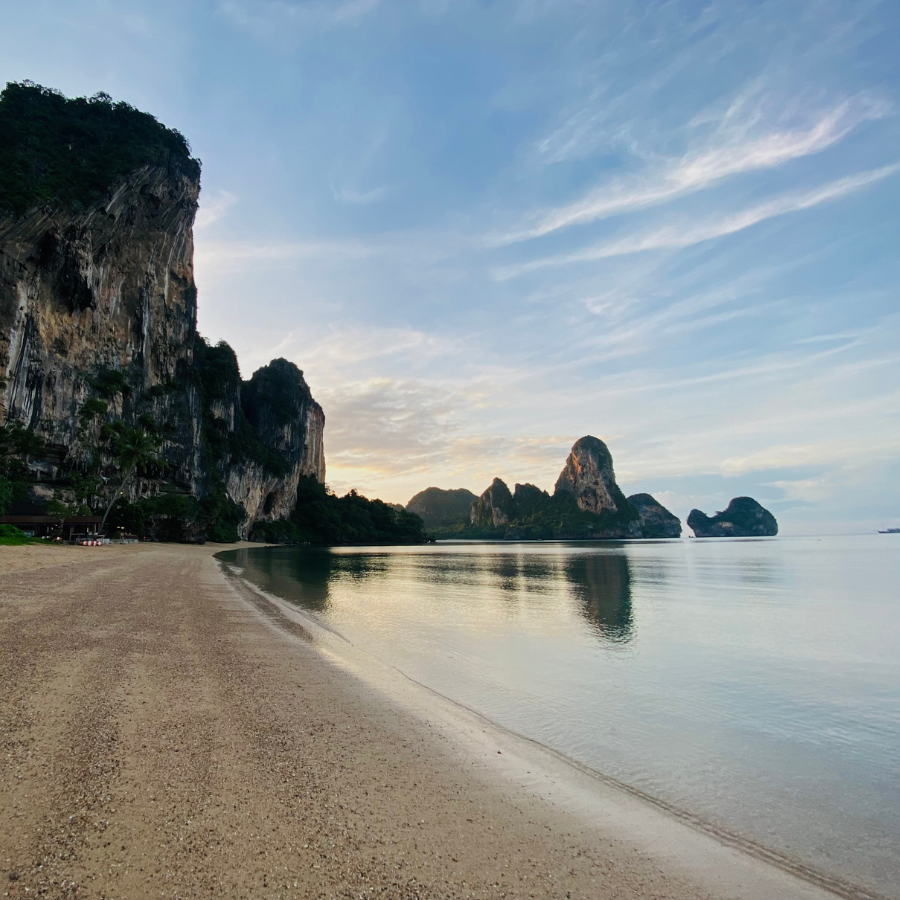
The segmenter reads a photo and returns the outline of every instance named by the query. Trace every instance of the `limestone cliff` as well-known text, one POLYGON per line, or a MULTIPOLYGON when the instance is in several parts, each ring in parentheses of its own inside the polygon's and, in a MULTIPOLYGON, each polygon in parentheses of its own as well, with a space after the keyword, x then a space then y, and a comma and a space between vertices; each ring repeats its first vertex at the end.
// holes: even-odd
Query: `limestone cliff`
POLYGON ((652 495, 645 493, 640 493, 627 497, 628 502, 638 512, 642 536, 646 538, 680 538, 682 531, 681 521, 673 514, 659 503, 652 495))
POLYGON ((257 371, 242 389, 241 405, 246 419, 256 431, 265 446, 282 456, 286 462, 285 470, 280 474, 267 471, 265 466, 252 461, 230 466, 226 482, 229 495, 244 506, 251 522, 273 521, 289 517, 296 503, 298 482, 302 476, 313 476, 322 485, 325 480, 324 438, 324 411, 314 400, 300 370, 292 363, 283 359, 277 359, 257 371))
POLYGON ((555 494, 572 494, 581 510, 598 514, 605 510, 618 511, 619 504, 614 494, 617 489, 611 455, 605 443, 592 436, 584 436, 574 444, 555 486, 555 494))
POLYGON ((138 427, 156 436, 161 462, 155 472, 131 483, 131 498, 172 492, 201 499, 227 495, 248 512, 240 533, 248 535, 256 523, 289 515, 296 501, 298 478, 309 475, 324 483, 323 414, 297 367, 278 359, 242 383, 233 352, 225 345, 212 348, 196 334, 197 292, 193 272, 193 224, 200 190, 199 167, 183 138, 144 114, 104 97, 70 101, 45 88, 9 85, 0 102, 0 125, 13 151, 20 142, 20 154, 0 177, 0 233, 0 418, 5 427, 20 426, 43 441, 43 449, 25 460, 38 484, 62 485, 76 473, 93 470, 101 481, 112 476, 101 438, 112 427, 138 427), (143 153, 154 162, 120 170, 143 153), (67 157, 66 140, 77 142, 77 160, 67 157), (34 150, 36 128, 51 136, 34 150), (65 122, 54 130, 45 124, 56 116, 65 122), (71 169, 74 187, 67 189, 64 174, 71 169), (65 198, 46 198, 51 189, 65 198))
POLYGON ((726 510, 711 517, 696 509, 692 510, 687 519, 687 524, 694 532, 696 537, 742 537, 775 536, 778 532, 777 522, 773 514, 750 497, 739 497, 731 500, 726 510))
POLYGON ((581 510, 598 515, 604 514, 621 519, 610 528, 604 530, 604 536, 642 537, 640 526, 636 515, 616 482, 611 454, 606 444, 597 438, 589 435, 581 438, 574 444, 555 486, 555 497, 571 496, 581 510))
MULTIPOLYGON (((18 422, 48 442, 58 462, 81 460, 93 434, 80 427, 79 411, 86 400, 98 395, 98 379, 110 372, 119 373, 118 381, 99 386, 110 415, 134 419, 139 412, 178 422, 164 449, 175 479, 195 489, 200 466, 199 404, 195 392, 164 390, 191 368, 196 316, 196 293, 192 267, 192 224, 197 208, 199 180, 159 167, 144 167, 117 184, 103 201, 79 213, 45 203, 18 218, 10 215, 0 218, 0 368, 5 382, 0 399, 0 414, 6 424, 18 422)), ((59 473, 51 466, 46 474, 51 477, 59 473)))
POLYGON ((595 437, 587 436, 576 442, 559 477, 553 497, 533 484, 516 484, 513 494, 501 479, 497 478, 470 507, 470 534, 503 537, 510 539, 534 538, 551 539, 616 539, 649 536, 642 533, 638 512, 629 504, 616 483, 610 454, 605 444, 595 437))
POLYGON ((472 502, 470 514, 470 521, 472 525, 496 527, 507 524, 515 517, 515 508, 513 498, 507 485, 499 478, 495 478, 492 483, 477 500, 472 502))

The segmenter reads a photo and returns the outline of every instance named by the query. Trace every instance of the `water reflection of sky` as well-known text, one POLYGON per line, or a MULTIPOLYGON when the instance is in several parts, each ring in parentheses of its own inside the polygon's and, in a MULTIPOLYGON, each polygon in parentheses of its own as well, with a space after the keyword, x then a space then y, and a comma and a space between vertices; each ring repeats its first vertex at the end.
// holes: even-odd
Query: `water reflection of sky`
MULTIPOLYGON (((528 552, 454 553, 397 553, 380 550, 351 552, 316 548, 300 550, 238 551, 230 558, 244 569, 246 576, 260 581, 270 591, 315 612, 327 612, 344 586, 365 584, 367 590, 377 589, 379 580, 388 579, 394 584, 401 582, 434 595, 449 587, 490 593, 493 600, 501 600, 507 609, 527 595, 543 595, 565 600, 583 616, 598 640, 621 644, 632 637, 631 563, 625 551, 537 555, 528 552)), ((664 579, 664 567, 657 566, 657 579, 664 579)), ((652 566, 644 574, 652 582, 652 566)))
POLYGON ((458 544, 416 548, 256 549, 223 553, 259 586, 312 611, 360 646, 398 666, 410 676, 512 728, 708 818, 821 867, 844 872, 891 895, 885 885, 900 885, 900 668, 900 548, 867 538, 759 541, 698 541, 585 544, 458 544))

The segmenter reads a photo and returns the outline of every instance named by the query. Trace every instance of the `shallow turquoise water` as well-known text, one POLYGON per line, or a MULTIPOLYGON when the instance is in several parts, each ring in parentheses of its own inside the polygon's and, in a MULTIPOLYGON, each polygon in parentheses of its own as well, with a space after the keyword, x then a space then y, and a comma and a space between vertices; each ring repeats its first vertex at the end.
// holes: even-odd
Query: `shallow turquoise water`
POLYGON ((455 543, 413 548, 255 549, 224 552, 218 557, 242 568, 244 578, 310 612, 357 644, 421 682, 505 726, 744 837, 893 898, 900 898, 900 535, 612 543, 455 543))

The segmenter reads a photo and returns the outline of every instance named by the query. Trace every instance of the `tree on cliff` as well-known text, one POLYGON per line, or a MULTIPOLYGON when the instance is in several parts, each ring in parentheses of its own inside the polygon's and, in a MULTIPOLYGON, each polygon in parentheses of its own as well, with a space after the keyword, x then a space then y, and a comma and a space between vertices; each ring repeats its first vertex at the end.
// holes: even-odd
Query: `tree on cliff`
POLYGON ((0 515, 5 515, 12 502, 14 493, 13 483, 3 475, 0 475, 0 515))
POLYGON ((113 492, 101 522, 100 531, 104 530, 107 519, 115 501, 122 493, 126 485, 139 468, 152 463, 156 461, 157 441, 140 429, 128 429, 117 439, 114 445, 117 463, 123 476, 118 488, 113 492))
POLYGON ((151 115, 122 102, 114 102, 107 93, 99 93, 89 98, 66 99, 59 91, 26 81, 8 83, 0 95, 0 210, 10 210, 18 216, 40 202, 55 201, 68 208, 81 209, 100 199, 112 184, 139 168, 148 164, 164 166, 183 172, 193 178, 199 177, 200 163, 191 156, 190 145, 180 133, 163 125, 151 115))
POLYGON ((14 500, 21 499, 29 494, 34 478, 25 461, 30 457, 42 453, 46 443, 37 435, 16 423, 0 428, 0 515, 5 514, 14 500))

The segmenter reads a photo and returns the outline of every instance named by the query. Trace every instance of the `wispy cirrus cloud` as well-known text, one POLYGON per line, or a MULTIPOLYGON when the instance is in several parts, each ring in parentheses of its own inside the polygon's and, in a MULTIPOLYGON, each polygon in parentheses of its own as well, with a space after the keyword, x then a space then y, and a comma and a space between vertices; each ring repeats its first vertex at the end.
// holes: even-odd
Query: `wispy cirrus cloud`
POLYGON ((789 129, 771 129, 759 134, 759 111, 745 115, 743 121, 735 121, 745 101, 740 97, 723 118, 723 126, 704 147, 693 149, 680 158, 666 161, 653 172, 617 180, 592 190, 579 201, 532 215, 530 221, 499 235, 492 236, 488 242, 498 245, 514 243, 540 237, 565 228, 651 207, 704 189, 731 177, 755 171, 774 168, 796 159, 819 153, 839 142, 862 123, 885 116, 888 110, 887 104, 864 95, 845 101, 823 112, 808 127, 789 129))
POLYGON ((900 162, 837 180, 806 192, 786 194, 743 210, 700 223, 682 222, 603 242, 579 251, 540 258, 495 270, 494 276, 500 281, 543 268, 556 267, 655 250, 680 249, 740 232, 769 219, 804 210, 845 196, 888 177, 900 170, 900 162))
POLYGON ((310 0, 303 2, 289 2, 285 0, 264 0, 260 2, 247 2, 243 0, 222 0, 217 7, 217 13, 238 28, 259 38, 272 39, 284 39, 286 29, 291 35, 298 32, 310 34, 321 33, 339 27, 356 25, 380 5, 380 0, 310 0))
POLYGON ((265 242, 245 241, 205 241, 199 244, 195 253, 195 263, 200 267, 215 268, 218 272, 241 271, 268 263, 287 263, 313 259, 362 259, 373 255, 377 250, 362 240, 310 240, 265 242))
POLYGON ((392 190, 392 186, 388 185, 384 185, 365 191, 356 191, 346 187, 338 188, 332 185, 332 192, 335 200, 341 203, 352 205, 367 205, 378 202, 386 197, 392 190))

